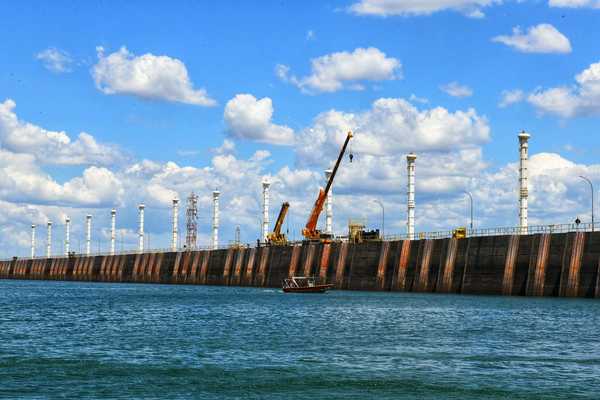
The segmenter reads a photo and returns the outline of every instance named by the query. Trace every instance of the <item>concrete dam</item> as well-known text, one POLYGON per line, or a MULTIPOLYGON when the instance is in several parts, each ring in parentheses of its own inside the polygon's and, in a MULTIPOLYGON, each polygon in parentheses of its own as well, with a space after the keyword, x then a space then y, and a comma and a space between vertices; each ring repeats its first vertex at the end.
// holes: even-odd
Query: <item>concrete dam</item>
POLYGON ((324 282, 333 283, 337 289, 501 295, 577 297, 600 298, 600 232, 570 232, 523 235, 505 235, 458 238, 386 241, 314 243, 306 242, 296 245, 171 252, 150 252, 110 255, 79 255, 45 258, 16 258, 0 262, 0 278, 79 281, 246 286, 263 287, 281 287, 282 279, 293 275, 317 276, 324 282))

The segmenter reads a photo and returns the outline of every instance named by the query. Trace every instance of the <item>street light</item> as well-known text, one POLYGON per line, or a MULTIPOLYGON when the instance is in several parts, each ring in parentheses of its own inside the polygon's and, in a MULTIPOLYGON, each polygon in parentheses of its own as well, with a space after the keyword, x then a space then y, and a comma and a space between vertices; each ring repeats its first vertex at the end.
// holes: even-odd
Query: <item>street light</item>
POLYGON ((382 209, 382 238, 385 238, 385 209, 383 204, 380 200, 376 199, 372 200, 379 205, 382 209))
POLYGON ((591 212, 592 229, 591 229, 593 233, 594 229, 594 190, 592 182, 587 178, 584 176, 580 176, 578 177, 586 181, 587 181, 590 186, 591 190, 591 206, 592 204, 591 210, 592 214, 591 212))
POLYGON ((468 191, 462 191, 469 196, 470 200, 470 231, 473 231, 473 199, 472 194, 468 191))

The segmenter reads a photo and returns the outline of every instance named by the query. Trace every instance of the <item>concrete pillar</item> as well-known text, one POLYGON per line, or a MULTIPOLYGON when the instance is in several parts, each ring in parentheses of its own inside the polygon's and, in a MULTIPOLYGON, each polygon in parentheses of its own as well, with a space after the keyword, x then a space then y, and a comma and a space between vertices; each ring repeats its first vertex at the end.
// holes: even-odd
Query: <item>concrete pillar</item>
POLYGON ((69 217, 66 217, 65 222, 65 255, 69 256, 70 248, 70 225, 71 221, 69 217))
MULTIPOLYGON (((326 218, 325 233, 332 235, 333 233, 332 221, 333 217, 332 198, 332 188, 330 188, 325 202, 326 218)), ((332 174, 332 169, 328 169, 324 171, 325 173, 326 183, 328 182, 332 174)))
POLYGON ((173 208, 172 213, 172 242, 171 247, 173 251, 176 251, 178 246, 177 247, 178 237, 178 215, 179 199, 176 198, 172 200, 173 208))
POLYGON ((36 246, 35 239, 35 234, 36 226, 37 225, 33 224, 31 226, 32 231, 31 232, 31 258, 35 257, 35 244, 36 246))
POLYGON ((49 221, 47 223, 47 243, 46 256, 47 258, 51 257, 51 253, 52 233, 52 223, 53 222, 49 221))
POLYGON ((113 208, 111 211, 111 222, 110 243, 110 255, 114 255, 115 254, 116 230, 116 209, 113 208))
POLYGON ((263 195, 263 216, 262 237, 262 241, 266 243, 269 230, 269 194, 270 182, 266 181, 262 181, 263 195))
POLYGON ((219 198, 220 192, 216 189, 213 193, 213 221, 212 230, 213 228, 212 237, 212 243, 213 249, 218 249, 218 239, 219 217, 219 198))
POLYGON ((407 233, 409 240, 414 240, 415 230, 415 165, 415 161, 417 157, 415 154, 411 153, 407 156, 407 170, 408 174, 407 195, 407 233))
POLYGON ((530 135, 524 131, 523 131, 518 135, 520 147, 519 179, 520 188, 519 195, 519 225, 521 234, 528 234, 528 158, 528 142, 530 135))
POLYGON ((139 204, 138 208, 139 212, 139 227, 138 231, 139 237, 139 243, 138 250, 143 253, 144 247, 144 211, 145 207, 144 204, 139 204))
POLYGON ((86 214, 86 248, 85 246, 86 255, 90 255, 91 253, 91 230, 92 216, 88 214, 87 216, 86 214))

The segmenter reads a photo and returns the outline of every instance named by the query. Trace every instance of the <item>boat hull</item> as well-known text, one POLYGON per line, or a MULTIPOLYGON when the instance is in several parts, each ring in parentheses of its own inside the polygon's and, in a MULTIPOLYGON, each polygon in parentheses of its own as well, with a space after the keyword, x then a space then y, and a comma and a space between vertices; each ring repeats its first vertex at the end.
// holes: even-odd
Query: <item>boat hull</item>
POLYGON ((300 287, 290 288, 290 287, 281 289, 286 293, 324 293, 328 290, 332 288, 334 286, 331 284, 326 284, 324 285, 317 285, 309 287, 300 287))

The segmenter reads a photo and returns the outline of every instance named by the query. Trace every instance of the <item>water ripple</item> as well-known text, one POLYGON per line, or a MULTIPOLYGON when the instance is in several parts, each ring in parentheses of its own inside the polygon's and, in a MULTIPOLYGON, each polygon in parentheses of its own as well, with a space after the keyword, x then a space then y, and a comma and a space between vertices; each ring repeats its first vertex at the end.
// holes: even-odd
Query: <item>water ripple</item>
POLYGON ((51 398, 238 399, 363 398, 476 399, 599 399, 600 390, 600 309, 597 302, 588 300, 490 297, 334 291, 325 295, 285 295, 278 290, 222 287, 107 284, 66 282, 0 281, 0 398, 51 398))

